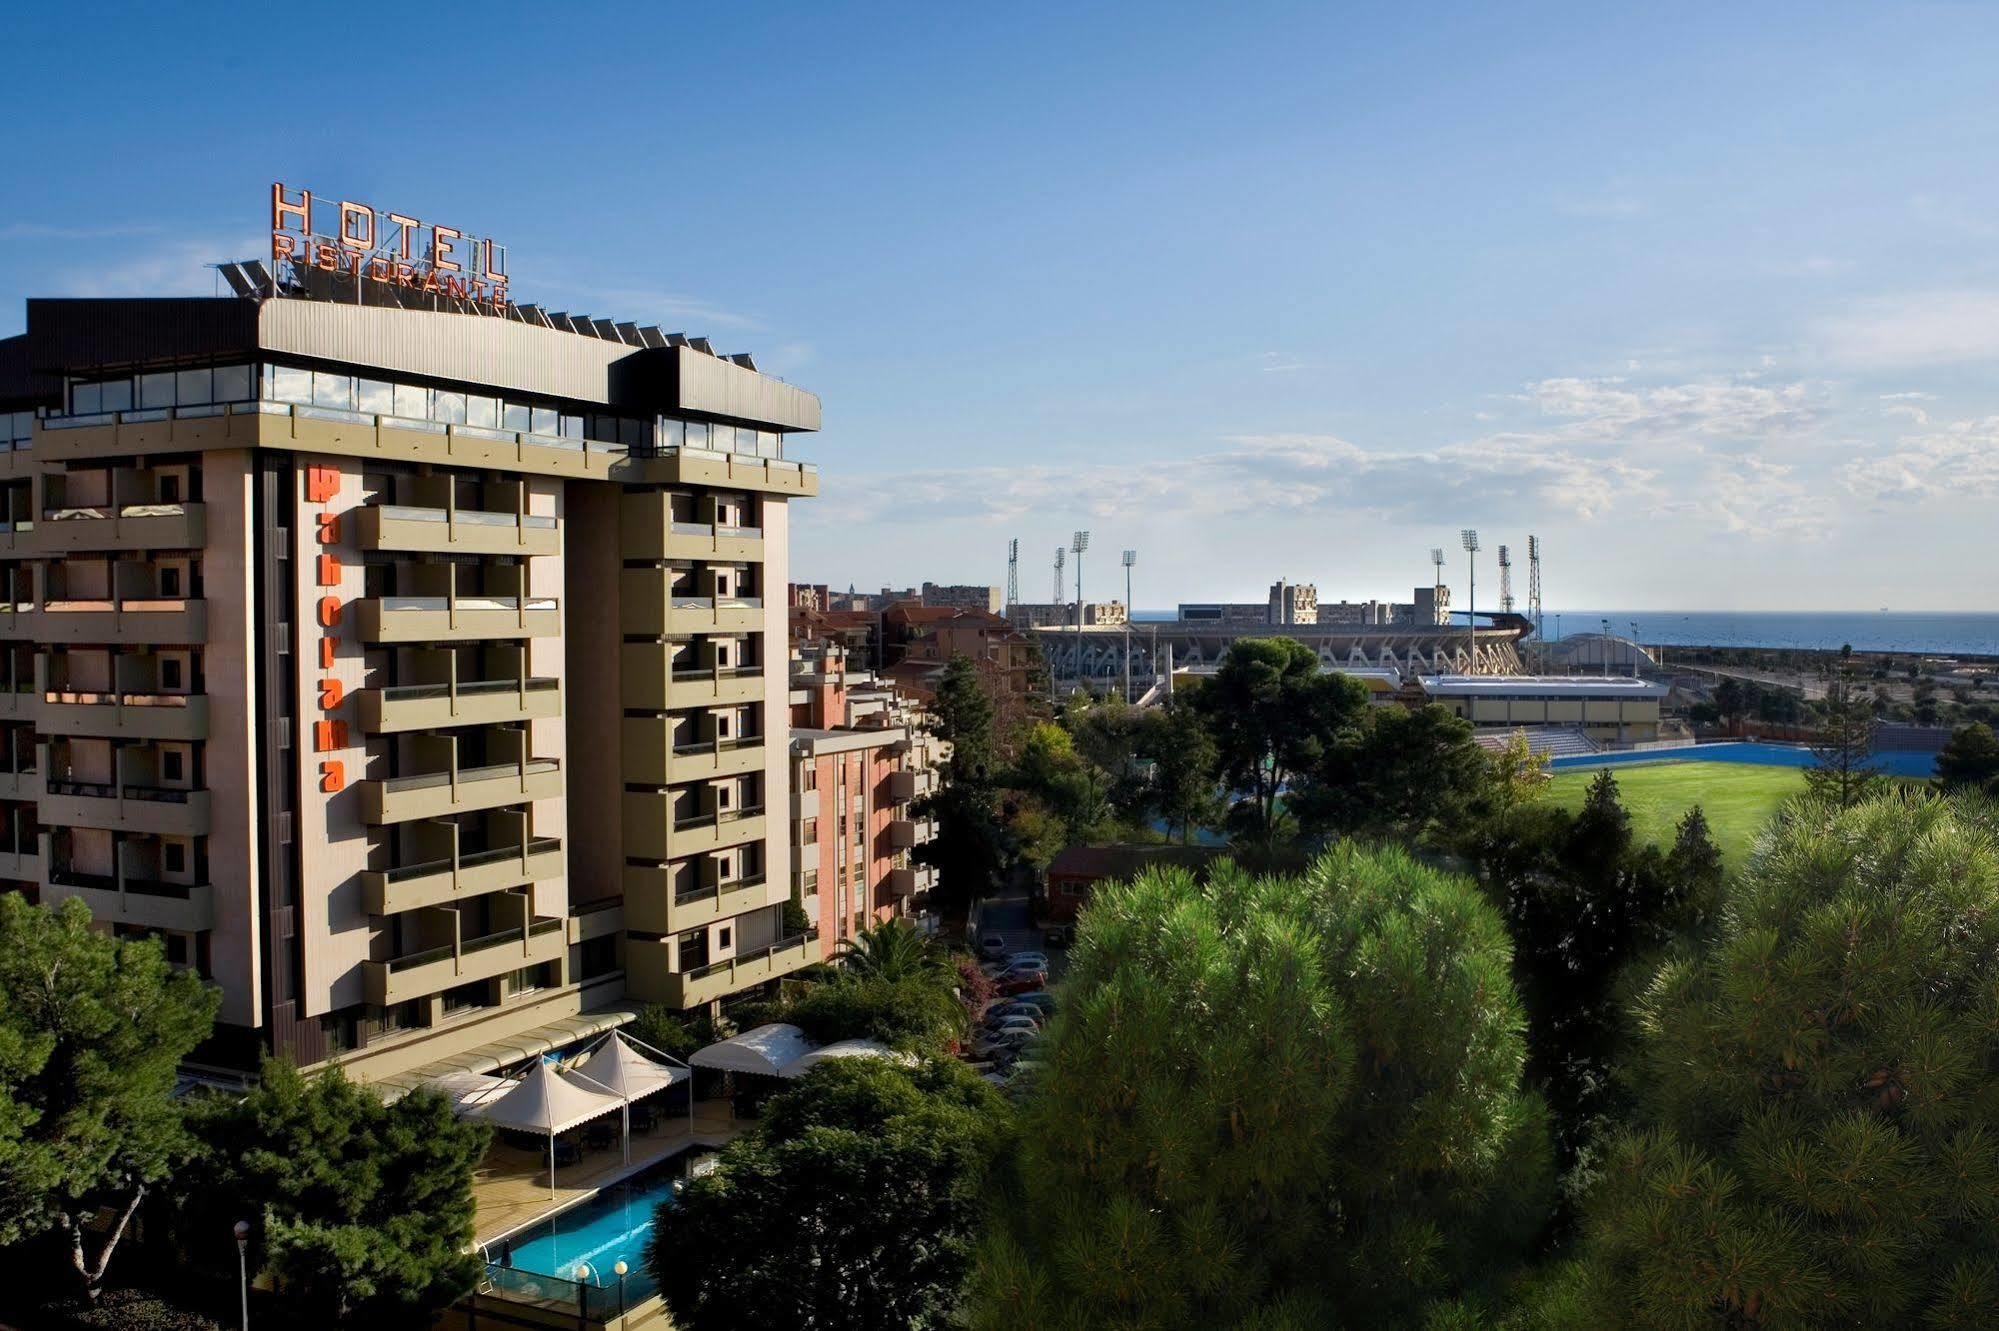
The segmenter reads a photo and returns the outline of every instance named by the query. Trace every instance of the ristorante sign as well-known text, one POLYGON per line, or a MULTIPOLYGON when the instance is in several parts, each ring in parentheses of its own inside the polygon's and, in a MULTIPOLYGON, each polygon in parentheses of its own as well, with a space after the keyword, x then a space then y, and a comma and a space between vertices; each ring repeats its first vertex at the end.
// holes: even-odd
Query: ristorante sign
POLYGON ((317 199, 310 190, 290 190, 281 183, 273 183, 271 199, 271 255, 274 268, 315 269, 499 308, 509 303, 505 249, 489 238, 476 237, 452 227, 346 200, 317 199))

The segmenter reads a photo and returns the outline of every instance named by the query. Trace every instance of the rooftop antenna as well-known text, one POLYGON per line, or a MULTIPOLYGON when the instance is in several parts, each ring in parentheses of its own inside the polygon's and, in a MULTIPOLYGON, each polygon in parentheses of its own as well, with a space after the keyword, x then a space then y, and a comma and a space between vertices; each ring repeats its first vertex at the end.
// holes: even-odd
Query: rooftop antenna
POLYGON ((1019 538, 1012 538, 1009 542, 1005 608, 1010 612, 1018 600, 1018 578, 1019 538))
POLYGON ((1498 548, 1498 564, 1500 571, 1500 605, 1502 613, 1513 613, 1515 602, 1512 590, 1512 563, 1509 545, 1502 544, 1498 548))
POLYGON ((1066 547, 1058 547, 1055 552, 1053 566, 1053 584, 1054 590, 1052 599, 1058 606, 1061 602, 1064 592, 1064 572, 1066 557, 1066 547))
POLYGON ((1476 555, 1481 549, 1477 529, 1461 529, 1461 543, 1468 557, 1468 623, 1471 633, 1471 673, 1477 674, 1476 601, 1476 555))

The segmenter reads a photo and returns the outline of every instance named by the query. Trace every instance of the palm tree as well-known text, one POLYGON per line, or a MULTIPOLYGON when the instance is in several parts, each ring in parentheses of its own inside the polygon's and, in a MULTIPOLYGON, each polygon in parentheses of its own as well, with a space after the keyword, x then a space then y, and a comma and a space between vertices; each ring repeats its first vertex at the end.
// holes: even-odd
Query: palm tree
POLYGON ((933 980, 948 988, 956 980, 949 958, 932 940, 920 934, 905 920, 892 920, 864 929, 852 937, 839 940, 835 958, 848 974, 858 979, 870 979, 893 983, 909 979, 933 980))

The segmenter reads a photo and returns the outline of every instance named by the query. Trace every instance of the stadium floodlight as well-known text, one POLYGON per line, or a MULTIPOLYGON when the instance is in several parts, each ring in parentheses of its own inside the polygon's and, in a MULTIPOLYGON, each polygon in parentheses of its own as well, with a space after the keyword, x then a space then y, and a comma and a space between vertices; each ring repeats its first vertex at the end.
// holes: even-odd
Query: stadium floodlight
POLYGON ((1137 552, 1131 548, 1122 552, 1121 562, 1125 571, 1126 591, 1123 674, 1124 697, 1127 702, 1131 701, 1131 636, 1132 596, 1132 570, 1137 560, 1137 552))
POLYGON ((1080 555, 1086 551, 1089 545, 1090 533, 1085 530, 1074 531, 1070 548, 1075 553, 1080 555))
POLYGON ((1084 618, 1083 595, 1083 555, 1089 546, 1090 534, 1087 530, 1078 530, 1073 533, 1070 549, 1075 554, 1076 620, 1076 672, 1079 689, 1084 679, 1084 661, 1083 632, 1084 618))
POLYGON ((1467 619, 1472 635, 1471 654, 1473 674, 1477 673, 1476 606, 1476 555, 1480 549, 1479 537, 1476 529, 1467 528, 1461 530, 1462 545, 1468 556, 1468 578, 1467 619))

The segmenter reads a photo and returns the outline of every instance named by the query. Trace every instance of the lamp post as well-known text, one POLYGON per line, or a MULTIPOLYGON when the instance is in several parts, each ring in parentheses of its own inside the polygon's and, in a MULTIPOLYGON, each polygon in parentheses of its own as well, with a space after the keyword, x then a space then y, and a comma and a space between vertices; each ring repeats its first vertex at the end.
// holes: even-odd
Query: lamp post
POLYGON ((618 1282, 620 1316, 624 1315, 626 1308, 625 1279, 629 1270, 627 1263, 621 1259, 614 1264, 613 1270, 618 1282))
POLYGON ((1601 621, 1602 638, 1601 651, 1601 673, 1603 678, 1608 678, 1610 673, 1609 666, 1609 643, 1611 636, 1610 621, 1605 616, 1601 621))
POLYGON ((1124 639, 1124 692, 1127 703, 1131 702, 1131 628, 1132 604, 1132 569, 1135 564, 1137 551, 1128 549, 1123 551, 1122 562, 1125 572, 1127 596, 1125 606, 1126 615, 1124 639))
POLYGON ((239 1221, 232 1227, 239 1253, 240 1331, 248 1331, 248 1300, 247 1251, 251 1227, 246 1221, 239 1221))
POLYGON ((1078 530, 1073 533, 1070 549, 1075 555, 1076 616, 1076 675, 1078 688, 1083 687, 1084 675, 1083 650, 1083 555, 1089 546, 1090 534, 1087 530, 1078 530))
POLYGON ((1468 528, 1461 531, 1461 541, 1468 558, 1468 625, 1471 637, 1471 673, 1477 674, 1476 607, 1476 554, 1481 550, 1477 530, 1468 528))
POLYGON ((592 1273, 590 1266, 586 1263, 580 1263, 573 1272, 577 1290, 577 1294, 579 1321, 588 1320, 588 1295, 589 1283, 592 1273))
POLYGON ((1639 650, 1639 628, 1636 621, 1631 621, 1632 641, 1634 652, 1632 663, 1632 677, 1637 678, 1639 674, 1638 654, 1639 650))

